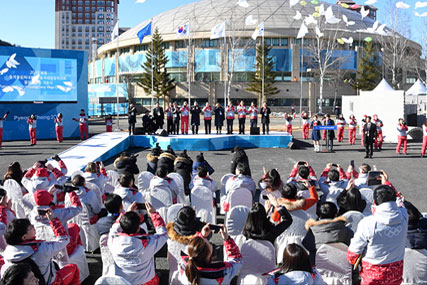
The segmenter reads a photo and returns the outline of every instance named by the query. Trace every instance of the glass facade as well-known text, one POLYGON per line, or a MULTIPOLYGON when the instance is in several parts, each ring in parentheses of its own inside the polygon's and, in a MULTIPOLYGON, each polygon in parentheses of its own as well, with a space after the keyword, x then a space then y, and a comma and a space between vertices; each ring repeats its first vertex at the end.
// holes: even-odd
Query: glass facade
POLYGON ((195 54, 195 71, 196 73, 205 72, 220 72, 221 70, 221 53, 219 49, 196 49, 195 54))

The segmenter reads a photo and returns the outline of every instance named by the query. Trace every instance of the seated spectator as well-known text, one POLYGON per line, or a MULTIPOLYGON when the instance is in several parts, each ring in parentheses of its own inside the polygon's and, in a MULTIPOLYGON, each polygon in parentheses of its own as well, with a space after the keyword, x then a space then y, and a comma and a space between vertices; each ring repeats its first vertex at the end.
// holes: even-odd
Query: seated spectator
POLYGON ((266 210, 260 203, 254 203, 249 213, 245 224, 243 228, 243 234, 247 239, 262 240, 266 240, 270 242, 274 245, 274 242, 278 236, 282 234, 292 223, 292 218, 291 216, 285 207, 279 205, 273 195, 269 193, 268 197, 269 199, 267 204, 273 206, 276 210, 280 217, 278 220, 278 224, 272 224, 267 216, 267 212, 269 209, 266 210))
POLYGON ((46 216, 49 220, 50 225, 58 240, 48 242, 35 240, 36 234, 34 227, 28 219, 17 219, 13 221, 8 225, 5 236, 8 245, 4 253, 5 265, 1 268, 2 276, 10 266, 17 263, 36 264, 40 273, 35 276, 41 280, 43 277, 46 284, 80 284, 80 278, 77 266, 73 264, 69 264, 57 270, 51 258, 66 247, 69 242, 69 238, 65 229, 62 225, 58 218, 54 218, 53 210, 47 209, 46 216))
POLYGON ((359 189, 364 188, 373 188, 370 186, 368 186, 368 174, 371 169, 370 165, 363 163, 359 168, 359 173, 350 165, 346 174, 347 179, 351 179, 352 174, 353 175, 354 181, 355 186, 359 189))
POLYGON ((10 179, 13 180, 18 183, 21 188, 22 194, 23 195, 27 193, 28 191, 22 183, 22 180, 24 176, 21 166, 19 162, 14 162, 10 164, 9 163, 8 169, 3 179, 3 184, 6 180, 10 179))
POLYGON ((189 188, 192 178, 192 167, 193 163, 192 159, 188 156, 187 151, 188 150, 184 150, 175 160, 174 165, 174 171, 182 176, 184 184, 184 190, 186 195, 189 195, 191 191, 190 186, 189 188))
POLYGON ((413 204, 408 201, 404 201, 405 208, 407 209, 408 215, 408 229, 406 243, 406 248, 417 249, 427 249, 427 220, 413 204))
POLYGON ((317 210, 318 220, 310 219, 306 222, 306 226, 307 230, 311 229, 314 235, 317 249, 323 244, 332 243, 343 243, 349 246, 350 241, 354 234, 353 231, 346 227, 347 220, 344 216, 337 217, 337 208, 335 204, 331 202, 325 202, 318 205, 317 210))
POLYGON ((9 199, 7 195, 7 191, 2 188, 0 188, 0 249, 3 250, 6 248, 6 242, 4 238, 4 233, 6 232, 6 228, 9 223, 15 219, 16 219, 16 217, 13 212, 10 208, 11 201, 9 199))
POLYGON ((170 173, 174 172, 174 164, 176 157, 176 155, 172 148, 168 144, 167 150, 160 154, 159 159, 157 164, 157 168, 161 167, 166 169, 168 173, 170 173))
POLYGON ((19 263, 9 267, 4 274, 2 274, 1 284, 4 285, 38 285, 40 280, 36 277, 30 265, 23 263, 19 263))
POLYGON ((267 194, 273 194, 273 195, 276 199, 282 197, 283 183, 277 169, 272 169, 268 172, 264 171, 264 173, 265 173, 261 180, 259 184, 260 186, 261 193, 260 197, 260 202, 266 201, 268 199, 264 199, 267 194))
POLYGON ((307 253, 303 247, 294 243, 292 243, 287 245, 284 251, 283 256, 282 266, 268 274, 272 275, 268 282, 269 285, 273 285, 302 284, 325 284, 321 276, 315 269, 312 265, 310 261, 309 257, 307 253))
POLYGON ((38 190, 47 190, 51 186, 57 183, 61 184, 58 182, 61 177, 65 178, 63 172, 67 172, 67 169, 64 162, 58 158, 58 163, 61 169, 56 168, 51 164, 46 161, 48 160, 40 161, 36 162, 26 173, 22 181, 27 188, 27 189, 31 194, 38 190))
POLYGON ((336 200, 339 194, 346 188, 348 181, 344 171, 340 165, 335 166, 330 162, 323 171, 321 176, 319 180, 319 186, 322 192, 324 193, 321 199, 323 201, 329 201, 337 204, 336 200))
POLYGON ((100 236, 104 234, 108 234, 112 226, 120 215, 122 211, 123 207, 122 203, 122 199, 119 195, 115 194, 108 194, 104 202, 104 205, 108 212, 108 215, 99 219, 95 225, 99 235, 100 236))
POLYGON ((356 211, 362 213, 364 212, 367 204, 366 202, 363 198, 360 192, 357 188, 353 187, 354 185, 352 181, 350 181, 346 189, 339 194, 337 198, 337 203, 339 207, 338 215, 342 215, 347 212, 352 211, 356 211))
POLYGON ((102 193, 104 189, 104 185, 107 179, 107 173, 103 164, 102 161, 98 161, 100 162, 89 162, 86 167, 83 176, 84 177, 86 182, 90 182, 93 183, 98 186, 102 193))
POLYGON ((242 265, 241 262, 242 257, 239 249, 232 238, 229 237, 226 228, 224 227, 219 231, 224 242, 224 246, 228 261, 212 261, 213 248, 207 239, 211 232, 209 225, 205 225, 200 234, 192 239, 188 246, 188 256, 183 257, 183 262, 180 263, 180 272, 179 279, 182 284, 198 284, 202 285, 207 284, 230 284, 231 280, 239 273, 242 265))
POLYGON ((120 223, 114 224, 109 233, 108 246, 113 258, 115 265, 115 274, 125 279, 132 284, 144 284, 150 282, 149 284, 158 284, 159 279, 155 272, 154 256, 163 246, 167 240, 167 231, 163 219, 149 203, 145 203, 147 211, 150 215, 157 234, 151 235, 145 235, 139 234, 141 220, 139 215, 135 212, 136 208, 135 202, 124 215, 120 219, 120 223))
POLYGON ((373 215, 365 217, 360 223, 348 249, 347 258, 351 264, 355 264, 361 255, 364 254, 362 261, 362 270, 360 274, 363 284, 401 284, 403 280, 403 262, 408 225, 408 214, 401 201, 400 195, 393 189, 390 183, 386 180, 386 176, 382 175, 382 185, 378 186, 374 191, 374 204, 373 215))
POLYGON ((150 189, 159 188, 166 190, 171 194, 173 204, 174 203, 176 203, 178 194, 179 194, 179 189, 175 181, 167 176, 168 174, 167 169, 166 169, 162 167, 158 167, 156 171, 156 176, 151 179, 150 184, 150 189))
POLYGON ((245 151, 241 147, 237 146, 233 149, 232 153, 234 153, 233 158, 231 162, 231 168, 230 173, 237 175, 236 170, 238 164, 241 163, 243 164, 247 167, 247 171, 246 175, 251 176, 251 172, 250 168, 249 161, 248 157, 245 151))
POLYGON ((214 169, 211 166, 205 159, 203 153, 201 152, 200 154, 196 156, 196 161, 193 162, 192 172, 193 176, 197 175, 197 169, 200 167, 204 167, 207 171, 209 175, 212 175, 214 173, 214 169))
POLYGON ((159 158, 162 152, 161 147, 160 149, 159 143, 156 143, 156 147, 151 149, 151 152, 147 154, 146 158, 147 160, 147 171, 155 175, 159 158))
POLYGON ((215 181, 209 177, 207 169, 201 166, 197 170, 197 176, 192 180, 193 187, 198 186, 202 186, 206 187, 212 191, 213 193, 217 191, 218 189, 216 182, 217 181, 215 181))
POLYGON ((312 185, 317 185, 317 177, 315 172, 311 165, 310 166, 308 162, 301 161, 296 163, 293 168, 289 175, 287 182, 290 183, 294 183, 303 187, 305 185, 301 183, 302 180, 306 180, 310 182, 308 183, 312 185))
POLYGON ((236 175, 228 179, 226 183, 225 189, 226 193, 229 193, 237 189, 245 188, 251 191, 252 195, 255 196, 256 190, 256 185, 254 181, 249 174, 249 170, 245 164, 239 163, 236 168, 236 175))
POLYGON ((131 155, 127 152, 122 152, 118 158, 114 161, 114 166, 116 169, 118 173, 122 174, 129 173, 135 175, 139 174, 139 169, 137 165, 137 155, 131 155))
POLYGON ((145 199, 142 193, 137 191, 139 190, 135 188, 134 187, 134 176, 128 173, 126 174, 120 174, 118 181, 120 186, 115 188, 114 192, 113 193, 118 195, 122 198, 123 208, 128 209, 133 202, 140 203, 144 203, 145 199))
POLYGON ((94 192, 90 191, 89 189, 85 187, 85 180, 83 176, 79 175, 75 175, 72 179, 72 182, 75 187, 79 187, 79 190, 74 191, 80 199, 81 203, 85 205, 87 209, 89 218, 91 224, 95 224, 97 222, 99 215, 104 216, 106 215, 100 211, 104 212, 102 202, 97 197, 94 192))

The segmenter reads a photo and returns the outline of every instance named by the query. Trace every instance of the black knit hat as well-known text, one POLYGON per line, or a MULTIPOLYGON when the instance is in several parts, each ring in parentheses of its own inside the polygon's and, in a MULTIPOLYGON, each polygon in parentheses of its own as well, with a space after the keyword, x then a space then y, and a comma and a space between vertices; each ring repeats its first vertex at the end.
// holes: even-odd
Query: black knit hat
POLYGON ((151 149, 151 155, 156 156, 160 156, 161 152, 162 154, 162 149, 160 148, 159 143, 156 143, 156 147, 151 149))
POLYGON ((183 151, 179 156, 179 157, 188 158, 189 158, 188 153, 187 155, 187 151, 185 148, 183 151))
POLYGON ((203 225, 200 220, 201 219, 197 218, 194 209, 188 206, 185 206, 178 212, 176 220, 173 227, 176 232, 180 235, 185 236, 189 236, 193 235, 197 232, 200 231, 203 225))
POLYGON ((175 152, 174 151, 171 147, 172 146, 168 145, 167 148, 168 149, 163 152, 169 153, 175 156, 176 156, 175 152))

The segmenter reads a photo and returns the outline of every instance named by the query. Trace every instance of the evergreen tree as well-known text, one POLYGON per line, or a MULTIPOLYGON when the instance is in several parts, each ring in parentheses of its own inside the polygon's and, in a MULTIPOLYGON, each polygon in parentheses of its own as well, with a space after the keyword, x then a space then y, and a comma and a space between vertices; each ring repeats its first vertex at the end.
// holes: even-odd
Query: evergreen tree
POLYGON ((357 86, 352 87, 360 90, 369 91, 374 89, 381 80, 381 74, 379 68, 379 60, 373 48, 372 42, 369 42, 364 49, 364 53, 359 66, 356 77, 357 86))
POLYGON ((152 36, 153 45, 149 44, 148 50, 146 54, 146 61, 142 65, 144 72, 140 78, 137 82, 138 86, 142 87, 146 94, 151 94, 152 88, 152 73, 154 78, 153 83, 154 98, 156 98, 156 102, 159 102, 159 98, 163 97, 165 103, 165 98, 170 96, 170 91, 175 87, 174 83, 175 79, 170 79, 170 74, 167 72, 166 65, 169 60, 165 53, 165 49, 163 44, 163 40, 157 28, 156 28, 152 36))
POLYGON ((257 50, 256 63, 256 71, 250 75, 250 82, 247 91, 254 92, 258 95, 258 106, 262 106, 262 70, 263 55, 264 55, 264 100, 266 101, 267 97, 277 94, 281 91, 278 88, 274 86, 275 80, 275 73, 273 72, 274 62, 272 57, 269 57, 269 53, 271 48, 264 43, 264 47, 262 45, 258 45, 256 49, 257 50), (265 52, 263 53, 263 47, 265 52))

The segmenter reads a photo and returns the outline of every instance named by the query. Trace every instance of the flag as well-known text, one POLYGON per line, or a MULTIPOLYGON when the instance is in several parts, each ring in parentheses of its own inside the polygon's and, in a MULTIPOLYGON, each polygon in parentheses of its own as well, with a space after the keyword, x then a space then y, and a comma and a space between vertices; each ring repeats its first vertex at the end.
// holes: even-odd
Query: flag
POLYGON ((176 34, 178 37, 183 36, 188 36, 190 33, 190 23, 186 23, 186 24, 178 26, 176 34))
POLYGON ((145 36, 152 35, 152 21, 149 22, 151 23, 149 23, 138 32, 137 35, 140 40, 140 42, 141 44, 145 36))
POLYGON ((117 21, 111 34, 111 39, 112 41, 119 36, 119 22, 117 21))
POLYGON ((260 36, 264 36, 264 22, 261 22, 255 30, 252 36, 252 39, 255 40, 260 36))
POLYGON ((211 35, 210 39, 214 39, 223 38, 225 35, 225 22, 224 22, 215 26, 211 31, 211 35))

